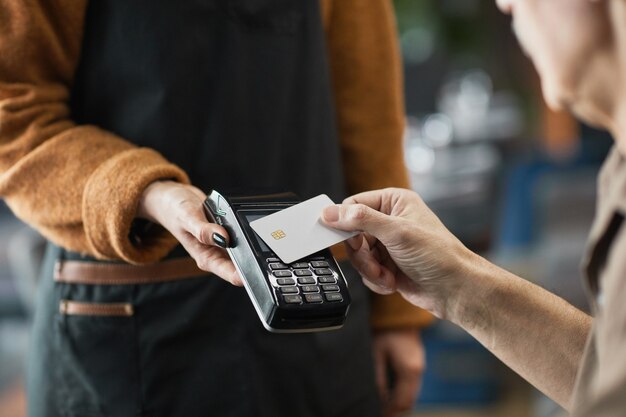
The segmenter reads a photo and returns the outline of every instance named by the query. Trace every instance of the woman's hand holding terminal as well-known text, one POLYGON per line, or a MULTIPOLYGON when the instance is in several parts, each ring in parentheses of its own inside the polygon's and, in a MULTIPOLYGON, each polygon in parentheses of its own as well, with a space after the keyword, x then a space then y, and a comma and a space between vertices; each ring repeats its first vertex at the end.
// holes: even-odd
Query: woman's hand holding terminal
POLYGON ((200 269, 210 272, 235 285, 243 286, 241 279, 228 255, 224 249, 228 246, 229 238, 227 231, 220 225, 208 222, 203 210, 203 203, 206 197, 202 191, 195 187, 170 181, 157 181, 147 187, 142 196, 138 210, 138 216, 159 224, 169 231, 183 246, 194 259, 200 269))

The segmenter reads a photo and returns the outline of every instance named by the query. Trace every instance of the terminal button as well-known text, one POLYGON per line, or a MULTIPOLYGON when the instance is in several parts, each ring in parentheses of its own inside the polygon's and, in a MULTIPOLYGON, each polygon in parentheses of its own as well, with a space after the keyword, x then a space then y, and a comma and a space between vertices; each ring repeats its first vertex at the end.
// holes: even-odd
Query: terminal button
POLYGON ((302 299, 300 295, 286 295, 285 294, 284 299, 287 304, 300 304, 302 303, 302 299))
POLYGON ((305 285, 301 287, 303 293, 315 293, 319 292, 319 287, 316 285, 305 285))
POLYGON ((305 294, 305 299, 307 303, 319 303, 323 302, 322 296, 321 295, 316 293, 317 294, 305 294))
POLYGON ((339 293, 325 293, 325 297, 327 301, 332 302, 339 302, 343 301, 342 295, 339 293))
POLYGON ((289 278, 278 278, 276 281, 278 285, 295 285, 295 281, 293 279, 289 278))

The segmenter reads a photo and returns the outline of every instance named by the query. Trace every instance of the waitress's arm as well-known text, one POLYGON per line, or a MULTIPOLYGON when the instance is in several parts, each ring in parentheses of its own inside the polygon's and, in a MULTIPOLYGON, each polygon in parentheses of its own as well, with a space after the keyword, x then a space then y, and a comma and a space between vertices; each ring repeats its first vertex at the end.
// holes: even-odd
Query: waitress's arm
MULTIPOLYGON (((410 188, 403 156, 404 113, 400 58, 392 2, 388 0, 322 0, 322 11, 327 37, 327 42, 345 176, 349 193, 392 186, 410 188)), ((411 408, 417 394, 424 365, 423 350, 416 331, 428 325, 433 319, 429 313, 410 304, 397 294, 386 296, 374 294, 372 298, 371 322, 374 332, 374 351, 378 386, 388 415, 393 415, 411 408), (392 366, 396 376, 395 390, 389 392, 386 379, 388 366, 392 366)))
MULTIPOLYGON (((349 194, 391 186, 409 188, 409 182, 403 156, 404 113, 400 59, 395 22, 391 0, 326 0, 321 3, 327 38, 327 42, 344 168, 349 194)), ((397 295, 385 296, 374 295, 372 323, 376 330, 426 326, 433 320, 430 314, 411 305, 397 295)))
POLYGON ((105 259, 119 259, 134 263, 154 262, 170 251, 178 242, 162 228, 140 243, 129 238, 142 192, 148 185, 159 179, 171 179, 185 184, 189 180, 184 172, 151 149, 140 148, 96 126, 78 125, 72 121, 68 102, 81 47, 84 18, 87 4, 86 0, 0 0, 0 124, 0 194, 16 215, 52 241, 66 248, 105 259))

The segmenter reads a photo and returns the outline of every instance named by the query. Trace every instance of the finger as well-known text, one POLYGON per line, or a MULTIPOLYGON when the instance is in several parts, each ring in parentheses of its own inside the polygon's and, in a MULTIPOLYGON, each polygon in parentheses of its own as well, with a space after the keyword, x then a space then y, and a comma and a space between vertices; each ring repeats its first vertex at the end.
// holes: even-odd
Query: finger
POLYGON ((396 414, 404 412, 412 409, 418 396, 424 369, 425 360, 423 346, 418 334, 413 331, 409 330, 399 336, 403 336, 396 340, 398 350, 390 357, 396 378, 393 392, 390 395, 390 407, 396 414))
POLYGON ((368 233, 362 233, 364 241, 367 243, 368 248, 373 248, 378 241, 376 237, 368 233))
POLYGON ((228 233, 225 228, 217 224, 208 222, 201 208, 194 208, 190 209, 187 209, 179 216, 184 229, 193 236, 200 242, 205 245, 217 246, 223 248, 228 247, 230 243, 228 233))
POLYGON ((394 277, 398 274, 398 266, 390 255, 386 247, 379 242, 377 242, 376 245, 379 257, 376 258, 380 263, 382 265, 388 269, 394 277))
POLYGON ((421 375, 410 374, 406 373, 402 373, 400 374, 396 374, 396 378, 394 387, 390 394, 389 408, 396 414, 406 412, 412 409, 417 398, 417 393, 420 385, 421 375))
POLYGON ((382 294, 384 295, 388 294, 392 294, 396 291, 395 284, 387 278, 379 279, 381 278, 375 278, 365 273, 360 271, 358 267, 355 267, 361 276, 366 287, 378 294, 382 294))
POLYGON ((383 346, 380 346, 374 342, 374 354, 376 383, 381 401, 381 402, 386 403, 389 398, 389 391, 387 375, 387 360, 383 346))
POLYGON ((357 234, 357 235, 353 237, 346 240, 346 244, 353 250, 359 250, 363 244, 364 243, 364 239, 363 234, 357 234))
MULTIPOLYGON (((388 254, 388 253, 383 245, 376 244, 371 247, 370 252, 376 261, 381 265, 389 267, 387 266, 385 262, 387 262, 386 256, 387 258, 388 254)), ((392 272, 394 271, 393 269, 392 272)))
POLYGON ((362 247, 361 249, 352 253, 351 260, 355 268, 362 275, 367 277, 372 280, 377 280, 380 276, 381 272, 379 264, 371 252, 366 247, 362 247))
POLYGON ((373 292, 377 294, 384 295, 389 295, 395 293, 395 290, 391 289, 387 287, 383 287, 378 285, 364 277, 362 277, 363 284, 370 290, 373 292))
POLYGON ((384 241, 386 236, 393 231, 391 225, 392 219, 388 216, 362 204, 349 204, 347 205, 335 205, 327 207, 323 210, 322 217, 322 221, 329 226, 340 230, 349 231, 362 231, 370 234, 380 240, 384 241))
MULTIPOLYGON (((392 294, 397 291, 397 289, 393 278, 373 278, 364 273, 360 272, 364 285, 377 294, 386 295, 392 294)), ((383 266, 381 269, 386 270, 383 266)))
POLYGON ((349 257, 355 268, 364 279, 379 288, 375 289, 368 285, 368 287, 378 293, 383 293, 388 294, 396 291, 395 275, 386 267, 381 264, 373 255, 369 250, 363 249, 356 252, 348 253, 349 257))
POLYGON ((377 241, 376 237, 366 233, 362 233, 346 240, 346 242, 352 250, 357 251, 366 245, 368 249, 373 247, 373 246, 377 241))
POLYGON ((242 281, 234 265, 224 250, 219 248, 204 245, 197 240, 194 236, 187 234, 178 239, 185 249, 196 262, 198 268, 216 275, 234 285, 239 286, 243 285, 242 281))
POLYGON ((242 286, 243 284, 239 275, 233 263, 223 249, 211 247, 207 249, 207 259, 210 266, 210 272, 225 279, 235 286, 242 286))
POLYGON ((380 190, 369 191, 357 194, 347 198, 343 202, 343 204, 363 204, 377 211, 381 211, 383 204, 384 197, 388 196, 390 189, 380 190))

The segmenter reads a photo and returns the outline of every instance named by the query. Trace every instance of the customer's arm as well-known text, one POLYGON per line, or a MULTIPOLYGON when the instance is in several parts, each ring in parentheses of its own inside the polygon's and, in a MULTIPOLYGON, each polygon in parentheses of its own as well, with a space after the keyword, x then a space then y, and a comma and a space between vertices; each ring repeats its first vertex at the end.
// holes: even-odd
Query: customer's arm
MULTIPOLYGON (((79 60, 86 4, 86 0, 0 0, 0 194, 16 215, 52 241, 70 250, 87 253, 99 258, 123 260, 132 263, 154 262, 167 254, 178 241, 160 227, 140 240, 131 238, 131 230, 145 190, 156 181, 170 179, 179 183, 168 191, 170 211, 186 221, 185 226, 163 225, 178 238, 196 234, 198 245, 208 243, 196 252, 206 257, 209 250, 222 261, 216 269, 231 279, 235 267, 224 263, 224 255, 215 248, 207 249, 210 239, 209 230, 219 230, 226 234, 221 227, 203 222, 201 204, 191 210, 171 202, 180 195, 180 187, 189 181, 185 173, 154 150, 138 147, 93 125, 78 125, 72 120, 68 103, 75 70, 79 60)), ((188 185, 186 199, 198 193, 188 185)), ((159 201, 166 200, 163 190, 159 201)))
POLYGON ((561 298, 539 287, 492 264, 480 257, 466 260, 467 267, 461 278, 465 282, 449 305, 448 318, 461 326, 483 344, 505 363, 540 390, 567 409, 571 407, 570 400, 585 344, 591 328, 592 318, 574 307, 561 298))
POLYGON ((579 364, 591 323, 591 318, 551 293, 490 263, 467 249, 443 225, 415 193, 398 189, 388 189, 383 191, 364 193, 346 200, 345 205, 335 206, 325 211, 324 218, 329 225, 344 230, 359 230, 365 232, 349 241, 349 252, 356 267, 373 290, 384 293, 399 292, 409 301, 430 311, 437 316, 459 324, 507 364, 539 389, 568 409, 579 364))

